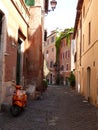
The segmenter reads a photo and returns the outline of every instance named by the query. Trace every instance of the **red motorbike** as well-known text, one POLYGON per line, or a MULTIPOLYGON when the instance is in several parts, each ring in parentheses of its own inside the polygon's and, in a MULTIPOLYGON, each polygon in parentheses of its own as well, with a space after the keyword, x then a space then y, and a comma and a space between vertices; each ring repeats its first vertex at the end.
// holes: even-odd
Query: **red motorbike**
POLYGON ((22 86, 18 85, 16 85, 16 90, 14 92, 12 100, 12 105, 10 111, 11 109, 11 114, 14 116, 18 116, 25 106, 26 106, 27 102, 27 98, 26 91, 22 89, 22 86))

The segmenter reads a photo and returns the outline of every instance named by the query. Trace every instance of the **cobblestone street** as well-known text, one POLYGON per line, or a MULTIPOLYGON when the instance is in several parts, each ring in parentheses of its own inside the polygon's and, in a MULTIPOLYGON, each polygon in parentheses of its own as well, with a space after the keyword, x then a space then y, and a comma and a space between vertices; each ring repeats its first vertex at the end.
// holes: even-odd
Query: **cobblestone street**
POLYGON ((16 117, 12 117, 10 113, 11 112, 8 112, 0 113, 0 130, 98 130, 98 108, 95 107, 86 102, 84 98, 82 97, 77 93, 73 90, 70 89, 63 86, 49 86, 48 89, 39 100, 32 101, 28 101, 28 104, 24 111, 22 112, 20 116, 16 117))

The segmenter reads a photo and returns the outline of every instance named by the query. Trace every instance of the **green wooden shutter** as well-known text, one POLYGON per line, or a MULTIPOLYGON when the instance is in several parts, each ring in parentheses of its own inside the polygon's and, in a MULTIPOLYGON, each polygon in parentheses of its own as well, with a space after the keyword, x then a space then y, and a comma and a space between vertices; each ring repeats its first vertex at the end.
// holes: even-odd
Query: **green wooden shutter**
POLYGON ((25 4, 28 6, 34 6, 35 2, 35 0, 25 0, 25 4))

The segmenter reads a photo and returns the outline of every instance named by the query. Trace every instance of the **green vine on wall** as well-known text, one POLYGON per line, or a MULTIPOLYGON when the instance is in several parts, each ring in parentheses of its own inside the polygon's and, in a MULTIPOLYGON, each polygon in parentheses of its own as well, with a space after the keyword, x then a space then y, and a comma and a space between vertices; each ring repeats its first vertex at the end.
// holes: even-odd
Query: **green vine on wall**
POLYGON ((60 35, 56 37, 56 44, 55 42, 56 50, 56 63, 59 55, 59 51, 61 39, 61 34, 58 34, 60 35))
POLYGON ((73 33, 74 29, 72 28, 68 28, 70 29, 66 29, 62 32, 58 32, 57 30, 56 44, 55 42, 56 50, 56 64, 58 62, 59 52, 61 40, 64 38, 66 38, 67 44, 70 45, 70 35, 73 33))

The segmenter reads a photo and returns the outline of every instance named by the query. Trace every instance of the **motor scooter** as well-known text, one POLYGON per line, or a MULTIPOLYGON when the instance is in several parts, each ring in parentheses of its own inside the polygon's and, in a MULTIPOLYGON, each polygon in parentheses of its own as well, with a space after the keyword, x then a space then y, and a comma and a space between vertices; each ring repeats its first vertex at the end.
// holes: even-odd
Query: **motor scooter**
POLYGON ((10 109, 12 115, 14 116, 18 116, 22 110, 23 110, 27 103, 27 98, 26 91, 22 89, 22 86, 18 85, 16 85, 16 90, 14 92, 12 99, 12 105, 10 109))

